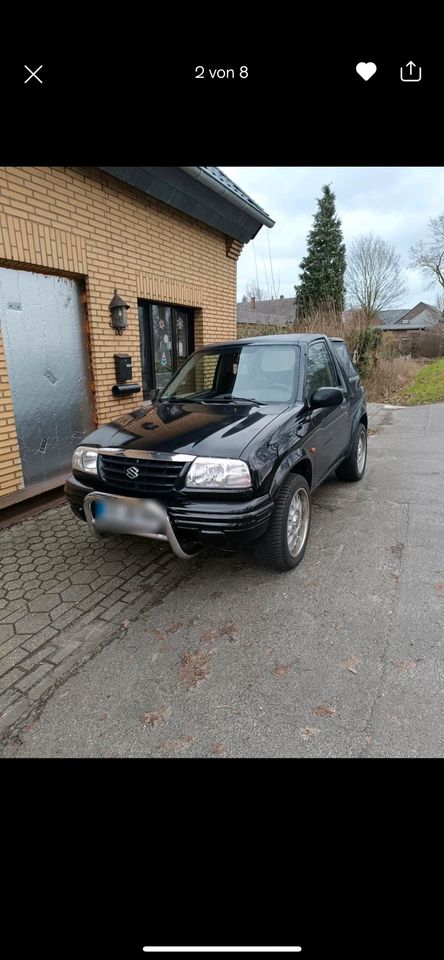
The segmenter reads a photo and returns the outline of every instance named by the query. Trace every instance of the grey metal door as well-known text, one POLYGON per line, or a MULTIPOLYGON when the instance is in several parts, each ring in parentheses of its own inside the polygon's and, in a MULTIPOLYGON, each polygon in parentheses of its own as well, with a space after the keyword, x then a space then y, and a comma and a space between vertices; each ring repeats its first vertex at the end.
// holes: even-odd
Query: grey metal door
POLYGON ((69 472, 73 450, 94 425, 87 345, 83 327, 79 284, 74 280, 0 267, 0 318, 25 486, 56 478, 69 472))

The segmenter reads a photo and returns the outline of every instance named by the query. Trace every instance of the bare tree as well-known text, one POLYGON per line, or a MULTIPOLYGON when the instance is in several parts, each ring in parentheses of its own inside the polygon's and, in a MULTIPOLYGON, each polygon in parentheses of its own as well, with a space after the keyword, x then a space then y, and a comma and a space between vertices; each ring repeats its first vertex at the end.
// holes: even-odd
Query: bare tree
POLYGON ((367 321, 378 311, 397 302, 406 293, 406 285, 403 279, 400 256, 396 253, 395 248, 378 236, 367 234, 359 237, 353 242, 347 258, 346 288, 349 302, 351 306, 359 306, 364 311, 367 321))
POLYGON ((269 235, 269 231, 267 229, 267 236, 269 256, 269 260, 271 276, 271 286, 273 293, 273 298, 278 300, 280 293, 280 276, 278 275, 276 281, 274 274, 269 235))
POLYGON ((429 219, 428 236, 426 240, 417 242, 410 250, 410 265, 414 268, 419 269, 428 282, 428 286, 432 286, 437 283, 444 288, 444 213, 437 217, 429 219))
POLYGON ((266 259, 263 256, 263 269, 260 279, 258 268, 256 254, 253 246, 256 279, 250 279, 247 284, 244 296, 247 300, 255 299, 259 301, 264 300, 268 300, 279 299, 280 291, 280 276, 275 277, 271 252, 268 236, 267 234, 268 243, 269 265, 271 280, 268 271, 266 259))
POLYGON ((435 304, 437 309, 441 312, 441 313, 444 318, 444 289, 437 292, 435 304))
POLYGON ((272 299, 269 295, 269 291, 259 285, 259 281, 251 280, 247 283, 245 295, 248 300, 254 299, 259 300, 263 300, 272 299))

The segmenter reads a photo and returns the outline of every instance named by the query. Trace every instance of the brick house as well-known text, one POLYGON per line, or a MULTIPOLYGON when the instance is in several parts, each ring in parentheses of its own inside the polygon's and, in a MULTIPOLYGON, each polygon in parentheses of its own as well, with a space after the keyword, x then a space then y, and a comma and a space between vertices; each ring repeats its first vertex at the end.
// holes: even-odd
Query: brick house
POLYGON ((278 298, 270 300, 258 300, 253 297, 249 301, 237 303, 237 321, 240 334, 244 330, 255 325, 259 327, 265 326, 276 327, 288 327, 290 330, 294 328, 296 311, 294 296, 287 298, 282 295, 278 298))
POLYGON ((382 331, 389 331, 395 335, 398 339, 410 331, 439 330, 444 330, 444 317, 437 308, 421 301, 413 307, 409 309, 402 309, 382 310, 377 312, 376 316, 379 321, 377 325, 382 331))
POLYGON ((0 507, 59 485, 69 471, 72 451, 82 437, 98 423, 111 420, 149 399, 150 390, 163 385, 196 346, 236 336, 236 262, 243 247, 264 225, 271 227, 274 223, 260 207, 216 167, 105 167, 78 168, 0 167, 0 507), (117 337, 109 307, 115 291, 130 308, 124 310, 127 326, 117 337), (131 357, 130 380, 124 384, 127 392, 115 396, 118 385, 115 354, 131 357))

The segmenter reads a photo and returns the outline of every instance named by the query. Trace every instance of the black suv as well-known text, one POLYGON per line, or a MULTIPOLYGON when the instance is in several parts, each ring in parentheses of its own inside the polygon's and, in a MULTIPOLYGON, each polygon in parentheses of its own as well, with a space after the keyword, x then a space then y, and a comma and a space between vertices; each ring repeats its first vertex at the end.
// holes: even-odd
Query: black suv
POLYGON ((65 492, 75 514, 87 523, 97 536, 109 533, 132 534, 168 541, 176 554, 185 560, 205 545, 231 550, 250 540, 256 560, 281 571, 291 569, 301 561, 308 541, 311 509, 311 494, 334 469, 342 480, 360 480, 365 472, 367 448, 367 421, 365 392, 343 340, 316 334, 292 334, 243 339, 204 347, 188 358, 161 393, 152 394, 152 401, 89 434, 73 455, 73 475, 66 481, 65 492))

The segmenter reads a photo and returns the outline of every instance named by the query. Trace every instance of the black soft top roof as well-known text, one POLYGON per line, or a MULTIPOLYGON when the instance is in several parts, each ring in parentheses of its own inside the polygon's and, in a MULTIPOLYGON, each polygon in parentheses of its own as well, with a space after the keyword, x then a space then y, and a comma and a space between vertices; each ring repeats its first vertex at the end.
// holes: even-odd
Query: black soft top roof
POLYGON ((204 350, 209 348, 228 347, 249 344, 263 344, 308 343, 321 338, 339 342, 344 342, 338 337, 329 337, 325 334, 321 333, 293 334, 280 334, 243 338, 238 339, 231 341, 217 342, 204 345, 197 349, 204 350))

